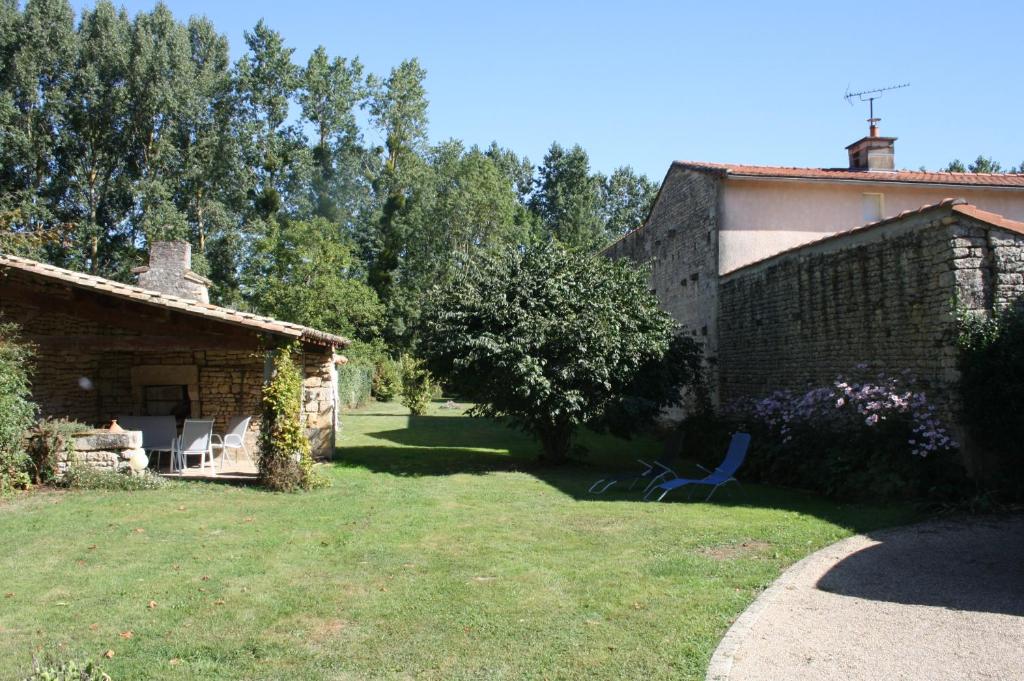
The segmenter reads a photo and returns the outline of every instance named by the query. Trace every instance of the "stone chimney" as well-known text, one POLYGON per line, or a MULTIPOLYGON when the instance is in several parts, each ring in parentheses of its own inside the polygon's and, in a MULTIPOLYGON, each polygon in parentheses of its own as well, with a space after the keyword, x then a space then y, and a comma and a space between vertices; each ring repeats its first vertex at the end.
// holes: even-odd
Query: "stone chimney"
POLYGON ((893 137, 878 137, 878 129, 875 123, 878 119, 871 119, 869 135, 846 147, 849 157, 849 168, 853 170, 884 171, 895 171, 894 152, 894 143, 897 138, 893 137))
POLYGON ((138 286, 155 291, 207 303, 209 302, 208 287, 211 281, 191 271, 191 245, 184 241, 158 241, 150 243, 149 265, 133 268, 133 273, 138 274, 138 286))

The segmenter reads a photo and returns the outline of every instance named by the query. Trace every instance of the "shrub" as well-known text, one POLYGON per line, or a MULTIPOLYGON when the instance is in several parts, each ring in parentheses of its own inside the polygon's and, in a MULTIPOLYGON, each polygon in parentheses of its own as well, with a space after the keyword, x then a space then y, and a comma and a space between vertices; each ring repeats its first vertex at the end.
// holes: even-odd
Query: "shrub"
POLYGON ((339 366, 338 373, 338 380, 339 400, 342 407, 352 409, 365 405, 371 398, 371 394, 374 370, 371 366, 350 364, 339 366))
POLYGON ((309 489, 314 483, 312 476, 312 461, 310 443, 304 433, 300 418, 302 405, 302 373, 294 358, 294 346, 289 346, 275 351, 271 379, 263 388, 262 399, 262 417, 260 437, 259 476, 262 485, 276 491, 294 491, 300 489, 309 489))
POLYGON ((1024 357, 1024 300, 991 318, 960 312, 959 355, 961 416, 972 441, 993 459, 985 477, 1004 493, 1017 498, 1024 497, 1024 458, 1021 454, 1024 436, 1024 357))
POLYGON ((27 444, 30 476, 36 485, 51 481, 57 477, 59 460, 62 453, 68 461, 72 461, 73 449, 73 436, 77 433, 87 430, 90 426, 66 419, 44 419, 39 421, 28 431, 27 444))
POLYGON ((383 402, 388 402, 393 400, 399 395, 401 387, 401 372, 399 364, 388 357, 383 357, 374 366, 372 393, 377 400, 383 402))
POLYGON ((810 489, 839 498, 949 498, 964 493, 965 477, 955 455, 956 445, 924 391, 907 376, 898 378, 882 374, 867 376, 867 367, 860 365, 857 378, 840 377, 828 385, 802 392, 778 391, 766 397, 732 404, 727 411, 742 420, 756 433, 745 472, 764 481, 810 489))
POLYGON ((32 424, 37 408, 31 400, 30 381, 30 369, 33 352, 30 346, 20 340, 18 325, 10 323, 0 323, 0 496, 13 488, 28 486, 29 480, 26 470, 28 459, 24 441, 24 433, 32 424))
POLYGON ((423 361, 410 355, 403 355, 400 359, 401 383, 401 403, 408 408, 413 415, 422 415, 433 398, 435 388, 435 384, 430 373, 426 368, 423 361))
POLYGON ((139 491, 159 489, 170 483, 166 479, 148 470, 143 471, 139 474, 132 474, 127 470, 119 471, 95 468, 80 462, 72 462, 68 469, 60 479, 60 485, 70 489, 85 490, 124 491, 139 491))

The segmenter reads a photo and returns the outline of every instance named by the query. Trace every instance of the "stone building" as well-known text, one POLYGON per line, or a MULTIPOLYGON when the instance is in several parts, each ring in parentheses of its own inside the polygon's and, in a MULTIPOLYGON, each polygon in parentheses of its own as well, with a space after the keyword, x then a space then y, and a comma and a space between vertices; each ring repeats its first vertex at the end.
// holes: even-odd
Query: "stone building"
POLYGON ((671 165, 645 224, 608 248, 606 254, 650 265, 651 286, 663 306, 704 346, 715 396, 719 402, 827 380, 861 362, 893 370, 914 369, 924 378, 947 384, 955 379, 955 306, 962 305, 985 315, 1020 295, 1024 264, 1024 175, 895 171, 894 138, 879 137, 874 126, 870 135, 848 146, 848 168, 794 168, 685 162, 671 165))
POLYGON ((216 431, 222 432, 231 416, 255 415, 246 438, 253 452, 259 427, 261 389, 269 370, 269 350, 287 343, 299 344, 304 372, 303 422, 316 456, 332 455, 338 422, 336 351, 350 343, 345 338, 286 322, 209 304, 206 279, 190 271, 190 245, 184 242, 153 243, 148 267, 137 268, 140 286, 133 286, 0 253, 0 315, 21 325, 24 337, 37 347, 33 394, 43 416, 66 417, 96 426, 105 425, 119 414, 214 418, 216 431))

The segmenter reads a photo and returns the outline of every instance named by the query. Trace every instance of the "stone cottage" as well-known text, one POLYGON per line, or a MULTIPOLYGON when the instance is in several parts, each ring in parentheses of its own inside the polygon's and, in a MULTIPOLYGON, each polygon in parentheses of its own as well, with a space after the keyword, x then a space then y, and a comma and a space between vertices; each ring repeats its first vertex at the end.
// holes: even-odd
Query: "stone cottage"
POLYGON ((301 349, 304 378, 303 422, 316 456, 332 455, 338 423, 336 351, 350 343, 345 338, 306 327, 210 304, 206 279, 190 271, 190 244, 183 242, 159 242, 152 245, 149 265, 136 269, 140 285, 133 286, 10 255, 0 254, 0 315, 21 324, 24 337, 38 347, 32 392, 43 416, 69 418, 101 427, 120 414, 214 418, 216 431, 222 432, 231 416, 256 415, 247 434, 248 445, 255 447, 259 424, 261 388, 270 370, 268 349, 296 341, 301 349))
POLYGON ((663 306, 704 346, 716 399, 720 402, 828 380, 862 361, 892 370, 913 369, 926 379, 946 385, 955 380, 955 307, 959 305, 987 315, 1024 292, 1024 175, 896 171, 893 138, 879 136, 873 125, 870 134, 847 147, 849 165, 844 168, 791 168, 676 161, 669 170, 645 224, 606 249, 611 258, 627 258, 651 266, 651 286, 663 306))

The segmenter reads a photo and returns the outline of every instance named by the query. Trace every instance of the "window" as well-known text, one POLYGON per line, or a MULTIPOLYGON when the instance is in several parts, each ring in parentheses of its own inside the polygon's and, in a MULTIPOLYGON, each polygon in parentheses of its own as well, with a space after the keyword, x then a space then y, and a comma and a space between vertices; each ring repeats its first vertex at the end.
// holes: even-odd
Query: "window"
POLYGON ((884 217, 884 194, 880 193, 863 193, 862 198, 863 223, 868 223, 880 220, 884 217))

